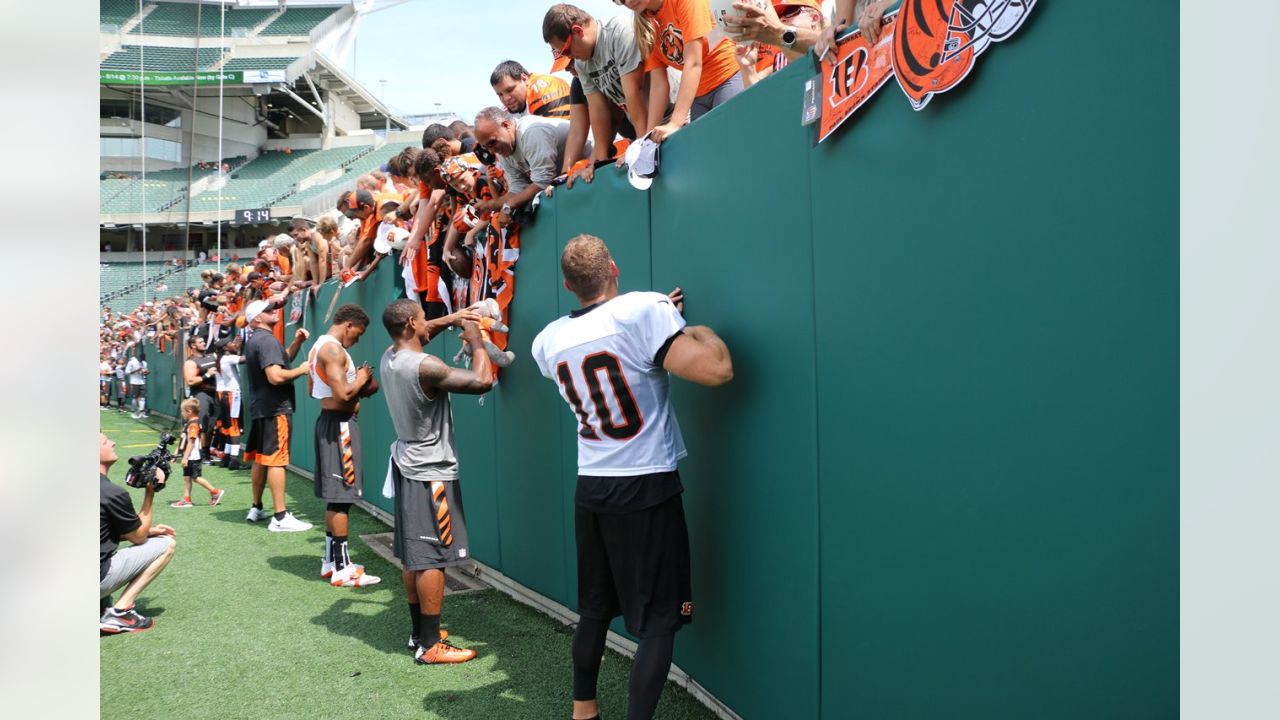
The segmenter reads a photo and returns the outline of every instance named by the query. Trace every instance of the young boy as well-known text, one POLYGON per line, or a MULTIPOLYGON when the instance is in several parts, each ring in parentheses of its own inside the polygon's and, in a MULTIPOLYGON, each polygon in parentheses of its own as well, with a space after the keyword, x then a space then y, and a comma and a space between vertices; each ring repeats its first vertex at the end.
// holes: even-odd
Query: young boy
POLYGON ((223 496, 224 490, 215 488, 201 476, 200 430, 199 414, 200 404, 196 398, 188 398, 181 403, 180 410, 184 423, 184 428, 179 449, 179 462, 184 469, 183 474, 184 494, 182 499, 171 503, 171 507, 178 508, 192 507, 191 492, 193 481, 210 492, 210 505, 218 505, 223 496))

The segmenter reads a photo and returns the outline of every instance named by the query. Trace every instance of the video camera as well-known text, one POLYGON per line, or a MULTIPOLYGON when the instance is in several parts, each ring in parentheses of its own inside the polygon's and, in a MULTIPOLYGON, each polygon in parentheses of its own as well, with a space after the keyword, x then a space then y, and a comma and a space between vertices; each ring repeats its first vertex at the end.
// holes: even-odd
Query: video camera
POLYGON ((163 490, 170 474, 170 463, 174 456, 170 454, 168 448, 177 438, 171 433, 163 432, 160 437, 159 444, 146 455, 130 457, 128 461, 130 466, 125 478, 125 484, 130 487, 137 488, 144 488, 150 486, 155 491, 163 490), (164 474, 164 480, 158 477, 156 470, 161 470, 164 474))

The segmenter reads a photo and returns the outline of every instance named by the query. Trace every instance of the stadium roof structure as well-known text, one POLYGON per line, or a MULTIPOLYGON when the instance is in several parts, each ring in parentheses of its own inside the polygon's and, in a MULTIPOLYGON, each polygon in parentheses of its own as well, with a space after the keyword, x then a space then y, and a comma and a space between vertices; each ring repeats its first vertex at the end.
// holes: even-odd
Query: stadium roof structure
POLYGON ((182 88, 218 87, 225 98, 279 93, 278 101, 297 113, 311 113, 328 122, 322 91, 340 96, 359 115, 361 128, 381 128, 388 123, 398 129, 407 129, 410 124, 341 69, 342 61, 353 52, 354 40, 364 15, 401 4, 408 0, 385 0, 341 3, 330 0, 238 0, 218 1, 167 0, 163 2, 124 0, 101 0, 102 26, 100 84, 135 95, 161 87, 189 105, 191 97, 182 88), (250 19, 231 24, 232 34, 225 34, 220 9, 250 15, 250 19), (290 21, 290 13, 306 14, 290 21), (210 27, 220 31, 210 36, 210 27))

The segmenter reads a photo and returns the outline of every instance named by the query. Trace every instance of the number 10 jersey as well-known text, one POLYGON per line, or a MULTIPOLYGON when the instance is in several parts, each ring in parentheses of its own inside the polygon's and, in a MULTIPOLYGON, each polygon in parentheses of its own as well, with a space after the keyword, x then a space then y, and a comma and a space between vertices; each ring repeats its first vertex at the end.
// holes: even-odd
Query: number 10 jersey
POLYGON ((676 470, 677 462, 687 454, 669 398, 669 373, 661 366, 669 347, 686 323, 667 296, 654 292, 631 292, 574 312, 549 324, 533 341, 532 354, 542 375, 554 381, 578 420, 578 474, 598 476, 632 476, 676 470))

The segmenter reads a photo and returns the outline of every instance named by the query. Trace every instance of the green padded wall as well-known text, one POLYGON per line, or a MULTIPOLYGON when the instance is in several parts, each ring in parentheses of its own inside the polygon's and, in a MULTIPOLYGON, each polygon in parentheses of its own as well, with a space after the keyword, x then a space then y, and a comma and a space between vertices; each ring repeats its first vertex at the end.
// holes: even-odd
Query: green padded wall
MULTIPOLYGON (((1109 4, 1105 24, 1091 26, 1088 52, 1064 4, 1041 2, 1015 38, 989 49, 965 83, 915 113, 892 81, 825 144, 812 146, 812 129, 798 126, 802 86, 814 67, 800 61, 673 136, 664 150, 662 174, 650 192, 635 191, 614 168, 601 169, 593 184, 558 190, 523 231, 510 343, 518 358, 488 398, 454 397, 463 484, 475 558, 572 609, 577 595, 572 503, 576 469, 574 418, 528 356, 533 335, 578 304, 561 286, 557 257, 570 236, 587 231, 607 240, 621 270, 622 291, 686 289, 688 321, 715 327, 733 350, 736 378, 722 389, 673 382, 673 399, 691 455, 681 466, 692 543, 696 620, 676 641, 676 663, 744 718, 1169 717, 1177 713, 1178 328, 1177 163, 1176 17, 1154 3, 1109 4)), ((380 492, 392 430, 381 396, 363 404, 365 500, 390 510, 380 492)), ((389 262, 370 280, 345 291, 342 300, 362 303, 375 321, 352 355, 375 363, 388 342, 378 317, 400 286, 389 262)), ((315 407, 300 386, 293 452, 296 465, 311 468, 315 407)), ((313 334, 334 291, 331 285, 306 315, 313 334)), ((458 343, 450 333, 429 350, 451 360, 458 343)), ((151 383, 151 407, 164 411, 168 385, 151 383)), ((175 361, 149 357, 156 376, 175 361)))
POLYGON ((817 349, 820 486, 823 717, 1176 717, 1178 668, 1178 198, 1177 75, 1168 69, 1177 52, 1177 18, 1152 2, 1111 5, 1106 22, 1090 32, 1090 51, 1061 55, 1076 30, 1067 4, 1041 2, 1015 38, 988 50, 967 83, 915 113, 892 84, 811 158, 815 257, 814 297, 819 328, 817 349))

